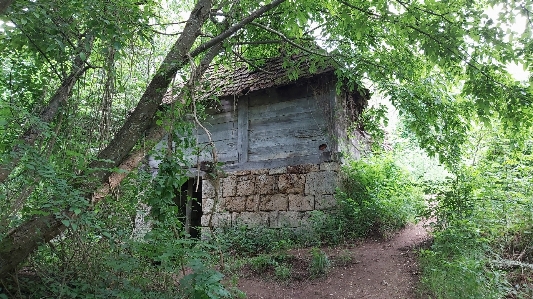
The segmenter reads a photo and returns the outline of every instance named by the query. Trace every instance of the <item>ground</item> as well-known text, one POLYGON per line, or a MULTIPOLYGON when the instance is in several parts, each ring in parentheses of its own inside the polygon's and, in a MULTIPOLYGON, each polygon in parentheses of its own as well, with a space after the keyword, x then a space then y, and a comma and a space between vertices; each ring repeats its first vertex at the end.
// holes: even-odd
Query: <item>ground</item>
POLYGON ((292 266, 291 279, 281 281, 268 273, 254 273, 244 270, 243 277, 238 280, 238 288, 246 293, 248 299, 282 299, 294 298, 317 299, 332 298, 330 299, 359 298, 386 299, 398 298, 405 299, 413 299, 423 297, 417 291, 418 275, 417 252, 428 241, 428 234, 423 224, 409 225, 389 240, 381 240, 369 239, 345 246, 332 248, 322 248, 333 265, 329 272, 324 277, 314 278, 309 277, 309 271, 310 249, 291 250, 290 255, 290 262, 292 266))

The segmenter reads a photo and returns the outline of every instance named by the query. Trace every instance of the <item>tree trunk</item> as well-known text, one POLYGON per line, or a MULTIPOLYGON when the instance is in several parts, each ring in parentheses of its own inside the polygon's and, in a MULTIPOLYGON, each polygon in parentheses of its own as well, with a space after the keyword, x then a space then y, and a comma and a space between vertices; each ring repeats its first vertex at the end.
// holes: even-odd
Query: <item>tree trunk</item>
MULTIPOLYGON (((72 70, 69 76, 63 80, 61 84, 52 97, 44 110, 40 114, 39 120, 43 123, 50 123, 56 116, 61 108, 68 100, 72 94, 72 90, 79 78, 84 74, 87 69, 85 65, 86 61, 83 60, 77 55, 73 63, 72 70)), ((4 182, 16 166, 22 157, 25 146, 33 146, 35 142, 41 135, 42 132, 38 125, 34 125, 27 130, 19 139, 19 143, 24 146, 19 145, 12 149, 12 159, 0 166, 0 183, 4 182)), ((91 35, 84 40, 80 40, 78 44, 78 49, 90 49, 86 56, 89 56, 92 50, 94 39, 91 35)))
POLYGON ((14 0, 0 0, 0 14, 4 14, 5 13, 7 9, 11 4, 14 0))

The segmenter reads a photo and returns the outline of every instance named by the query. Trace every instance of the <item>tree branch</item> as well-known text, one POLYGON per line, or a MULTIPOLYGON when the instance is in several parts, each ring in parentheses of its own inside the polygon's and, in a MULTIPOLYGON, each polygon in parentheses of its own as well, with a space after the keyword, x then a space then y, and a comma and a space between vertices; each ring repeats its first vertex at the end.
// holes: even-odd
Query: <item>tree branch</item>
POLYGON ((205 43, 200 45, 192 51, 191 50, 190 56, 194 57, 216 44, 220 42, 229 37, 242 28, 246 25, 250 23, 255 19, 262 15, 263 13, 268 11, 276 7, 287 0, 274 0, 269 4, 265 5, 253 12, 247 17, 240 22, 232 26, 222 33, 210 40, 205 43))
MULTIPOLYGON (((39 118, 40 124, 34 125, 27 130, 19 139, 18 145, 13 148, 11 152, 14 157, 2 165, 0 165, 0 183, 3 183, 11 173, 22 157, 24 149, 24 146, 32 146, 42 133, 41 124, 48 124, 54 119, 62 105, 67 102, 71 95, 74 86, 78 80, 85 72, 89 67, 84 59, 83 61, 78 54, 74 59, 70 75, 65 79, 63 81, 51 98, 47 106, 41 111, 39 118)), ((91 51, 94 40, 94 37, 90 37, 83 42, 80 41, 79 48, 84 49, 86 44, 90 46, 86 47, 91 51)), ((92 53, 88 52, 87 57, 92 53)))
POLYGON ((322 53, 308 49, 305 48, 292 41, 291 39, 287 37, 282 33, 259 23, 253 22, 251 22, 251 25, 253 25, 275 34, 281 37, 284 41, 297 48, 301 50, 310 54, 316 55, 324 57, 331 57, 329 56, 331 55, 322 53))

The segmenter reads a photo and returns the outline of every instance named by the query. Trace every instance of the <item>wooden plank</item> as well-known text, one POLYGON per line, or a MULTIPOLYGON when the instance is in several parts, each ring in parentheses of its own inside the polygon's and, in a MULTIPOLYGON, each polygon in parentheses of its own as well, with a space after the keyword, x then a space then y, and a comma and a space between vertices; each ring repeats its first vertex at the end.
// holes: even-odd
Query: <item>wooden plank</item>
MULTIPOLYGON (((202 124, 212 135, 214 134, 228 132, 234 129, 236 129, 236 124, 233 122, 228 122, 224 123, 216 124, 214 125, 206 123, 202 124)), ((196 128, 196 132, 193 132, 193 135, 202 135, 206 134, 204 130, 204 129, 197 125, 196 128)))
POLYGON ((271 105, 267 106, 263 106, 251 107, 249 110, 249 119, 254 120, 265 118, 269 118, 277 116, 289 115, 303 113, 307 113, 318 112, 319 108, 314 101, 308 98, 296 99, 298 100, 284 102, 271 105))
POLYGON ((249 145, 250 147, 254 144, 271 140, 285 140, 289 142, 293 139, 296 140, 303 140, 307 139, 316 140, 328 135, 327 131, 323 129, 309 129, 306 127, 302 129, 295 128, 288 130, 282 130, 270 131, 256 132, 250 131, 250 136, 249 145))
POLYGON ((274 159, 282 159, 299 156, 305 156, 316 155, 318 158, 321 154, 318 148, 319 145, 323 143, 327 143, 326 138, 321 140, 308 140, 304 143, 292 144, 280 144, 277 146, 265 146, 250 148, 249 153, 249 161, 251 162, 264 161, 274 159))
POLYGON ((273 104, 292 100, 296 98, 310 97, 314 96, 315 93, 312 86, 295 84, 291 84, 286 86, 282 86, 275 88, 268 89, 268 90, 250 94, 250 102, 249 106, 252 107, 265 105, 269 105, 273 104))
MULTIPOLYGON (((232 141, 236 142, 237 138, 237 131, 238 130, 234 129, 233 130, 225 131, 215 132, 211 134, 211 137, 213 141, 232 141)), ((205 134, 198 134, 197 137, 198 143, 204 143, 209 142, 209 140, 208 136, 204 133, 205 134)))
POLYGON ((234 105, 235 101, 234 102, 234 97, 221 97, 218 102, 213 102, 207 110, 206 108, 206 112, 209 114, 215 114, 223 112, 227 112, 236 111, 236 105, 234 105))
POLYGON ((239 163, 244 163, 248 161, 248 143, 249 133, 248 131, 249 127, 248 102, 249 104, 248 98, 241 98, 238 104, 239 105, 238 114, 238 132, 237 143, 238 159, 239 163))
MULTIPOLYGON (((215 142, 215 147, 217 155, 219 162, 237 161, 237 148, 235 143, 215 142)), ((211 147, 208 146, 204 148, 200 154, 199 161, 211 161, 212 159, 211 151, 211 147)), ((196 157, 194 155, 194 161, 196 161, 196 157)))
POLYGON ((279 130, 295 128, 321 128, 326 127, 326 120, 322 117, 317 116, 312 113, 302 113, 300 114, 296 114, 289 116, 283 116, 259 119, 254 119, 250 120, 249 129, 258 132, 279 130))
POLYGON ((206 116, 206 119, 199 121, 203 124, 206 123, 212 125, 229 122, 236 122, 237 120, 237 113, 232 111, 230 112, 225 112, 213 114, 206 116))
POLYGON ((259 140, 255 140, 255 142, 250 143, 249 150, 250 152, 255 151, 262 148, 270 148, 276 151, 290 150, 293 148, 301 148, 302 150, 306 150, 310 149, 313 151, 319 151, 319 145, 328 143, 329 138, 323 135, 321 136, 317 136, 313 138, 300 139, 288 138, 283 138, 283 137, 267 139, 259 140))
POLYGON ((322 162, 319 156, 315 154, 311 155, 303 156, 297 156, 281 159, 273 159, 265 161, 250 161, 245 163, 239 164, 234 164, 228 163, 223 166, 223 169, 227 171, 248 170, 253 169, 276 168, 284 166, 292 165, 305 164, 317 164, 322 162))

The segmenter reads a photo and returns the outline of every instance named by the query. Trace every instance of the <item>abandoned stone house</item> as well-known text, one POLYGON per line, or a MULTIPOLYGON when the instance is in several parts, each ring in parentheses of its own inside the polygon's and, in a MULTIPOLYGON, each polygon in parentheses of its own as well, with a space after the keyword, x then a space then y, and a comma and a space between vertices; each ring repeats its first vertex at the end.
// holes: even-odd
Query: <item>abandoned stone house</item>
MULTIPOLYGON (((335 70, 332 66, 313 68, 304 58, 294 62, 295 66, 284 68, 284 59, 278 58, 268 62, 259 70, 252 71, 244 67, 225 73, 225 79, 212 79, 219 101, 207 111, 209 116, 202 124, 210 133, 224 175, 214 178, 202 170, 198 190, 192 188, 197 177, 193 177, 182 188, 183 194, 188 194, 197 199, 192 207, 191 226, 214 227, 240 225, 258 225, 273 228, 302 226, 310 216, 310 211, 328 209, 335 205, 334 193, 338 184, 339 166, 343 155, 357 156, 364 143, 361 138, 347 132, 350 125, 367 104, 367 92, 337 92, 335 70)), ((209 139, 205 131, 199 127, 196 136, 199 144, 207 144, 209 139)), ((208 153, 202 153, 197 167, 207 166, 212 158, 208 153)), ((157 162, 152 159, 150 165, 157 169, 157 162)), ((197 172, 193 168, 192 177, 197 172)))

